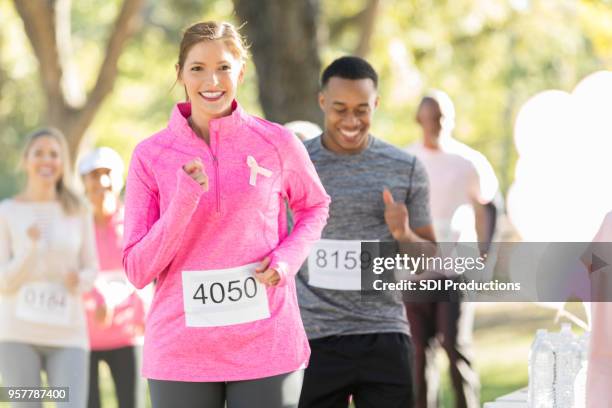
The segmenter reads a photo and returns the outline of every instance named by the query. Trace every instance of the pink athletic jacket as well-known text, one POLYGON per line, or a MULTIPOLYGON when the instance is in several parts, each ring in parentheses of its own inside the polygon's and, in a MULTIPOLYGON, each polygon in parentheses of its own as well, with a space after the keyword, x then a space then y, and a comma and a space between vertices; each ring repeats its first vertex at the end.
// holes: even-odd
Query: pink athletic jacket
POLYGON ((297 370, 307 364, 310 351, 299 312, 294 277, 314 242, 318 240, 327 218, 330 199, 323 187, 304 147, 295 136, 281 126, 249 115, 234 101, 232 114, 209 122, 210 147, 193 133, 187 122, 192 110, 189 103, 180 103, 174 108, 168 127, 140 143, 133 153, 127 181, 123 264, 130 281, 139 289, 157 278, 156 290, 146 325, 142 375, 151 379, 203 382, 245 380, 272 376, 297 370), (268 255, 273 259, 270 266, 280 272, 281 280, 278 286, 267 288, 270 318, 230 326, 208 327, 187 327, 183 307, 182 272, 232 268, 260 261, 268 255), (208 193, 182 170, 182 166, 197 156, 202 159, 209 180, 208 193), (260 166, 271 171, 271 177, 257 177, 255 186, 250 184, 251 169, 246 162, 251 155, 260 166), (285 198, 294 212, 295 227, 289 236, 286 231, 285 198))
MULTIPOLYGON (((112 318, 108 325, 98 322, 95 317, 96 309, 103 304, 109 307, 103 294, 96 287, 84 295, 85 305, 88 322, 90 349, 95 351, 104 350, 109 350, 136 345, 145 319, 146 303, 139 293, 133 293, 110 311, 112 318)), ((95 224, 95 230, 99 268, 98 278, 109 272, 118 272, 123 270, 122 261, 123 221, 123 208, 120 208, 105 224, 95 224)))

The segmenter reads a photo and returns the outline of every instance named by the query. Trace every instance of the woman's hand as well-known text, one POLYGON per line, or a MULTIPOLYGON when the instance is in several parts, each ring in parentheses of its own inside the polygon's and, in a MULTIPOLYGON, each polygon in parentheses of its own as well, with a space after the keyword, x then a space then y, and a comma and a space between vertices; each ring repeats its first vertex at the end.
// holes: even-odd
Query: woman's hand
POLYGON ((200 184, 204 191, 208 191, 209 187, 209 180, 204 168, 203 164, 200 158, 195 158, 183 166, 183 170, 194 180, 200 184))
POLYGON ((274 269, 268 268, 271 261, 270 257, 266 257, 260 264, 256 269, 256 277, 259 282, 268 286, 275 286, 279 283, 280 279, 280 274, 274 269))
POLYGON ((94 314, 94 318, 96 322, 103 325, 107 325, 108 310, 105 304, 98 304, 96 308, 94 314))
POLYGON ((31 241, 35 243, 39 241, 41 236, 41 232, 37 225, 36 224, 32 224, 27 230, 27 234, 31 241))
POLYGON ((65 286, 70 292, 75 293, 77 292, 77 290, 79 282, 79 277, 78 272, 74 271, 69 271, 64 277, 64 278, 63 282, 65 286))

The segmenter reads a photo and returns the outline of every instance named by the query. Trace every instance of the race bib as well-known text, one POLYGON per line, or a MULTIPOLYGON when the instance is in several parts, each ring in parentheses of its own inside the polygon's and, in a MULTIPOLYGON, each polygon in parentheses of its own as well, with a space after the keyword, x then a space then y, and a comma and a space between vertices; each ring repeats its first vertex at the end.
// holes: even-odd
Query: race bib
POLYGON ((135 291, 135 289, 128 280, 124 271, 118 270, 116 271, 106 272, 100 272, 96 278, 95 286, 105 299, 105 303, 110 307, 114 308, 127 300, 135 291))
POLYGON ((320 288, 340 290, 361 290, 361 262, 371 262, 371 255, 366 253, 361 254, 361 241, 322 239, 314 245, 309 255, 308 260, 309 285, 320 288))
POLYGON ((71 323, 72 312, 74 300, 65 287, 65 286, 59 283, 41 282, 33 282, 22 286, 18 294, 16 314, 18 318, 28 322, 45 324, 59 326, 69 326, 71 323))
POLYGON ((269 318, 270 314, 266 286, 258 282, 255 277, 255 269, 260 263, 255 263, 239 267, 219 270, 193 271, 182 271, 183 298, 186 326, 191 327, 213 327, 234 325, 269 318))

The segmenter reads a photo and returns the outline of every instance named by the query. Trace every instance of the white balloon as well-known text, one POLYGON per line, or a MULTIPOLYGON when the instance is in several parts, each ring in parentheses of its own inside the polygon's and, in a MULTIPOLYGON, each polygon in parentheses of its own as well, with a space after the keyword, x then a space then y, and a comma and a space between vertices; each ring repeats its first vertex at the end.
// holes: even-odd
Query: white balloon
POLYGON ((529 99, 520 109, 516 119, 514 133, 515 143, 520 156, 534 154, 539 156, 546 153, 549 149, 554 148, 554 141, 560 137, 563 137, 563 133, 567 131, 567 123, 571 109, 571 95, 565 92, 554 90, 548 90, 540 93, 529 99))
POLYGON ((515 124, 515 141, 519 156, 515 173, 515 180, 508 194, 508 211, 511 219, 523 239, 527 241, 591 241, 603 216, 612 209, 612 190, 609 179, 612 172, 612 72, 600 71, 588 76, 579 83, 572 94, 557 90, 543 91, 530 99, 520 108, 515 124))

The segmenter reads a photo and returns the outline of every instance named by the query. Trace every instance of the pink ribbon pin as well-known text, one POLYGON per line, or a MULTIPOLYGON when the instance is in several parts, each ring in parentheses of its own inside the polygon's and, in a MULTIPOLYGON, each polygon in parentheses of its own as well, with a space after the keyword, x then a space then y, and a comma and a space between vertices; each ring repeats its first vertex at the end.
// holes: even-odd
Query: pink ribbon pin
POLYGON ((250 174, 249 185, 256 186, 257 175, 260 174, 265 177, 269 177, 272 175, 272 171, 258 165, 254 157, 249 155, 247 158, 247 164, 251 170, 250 174))

